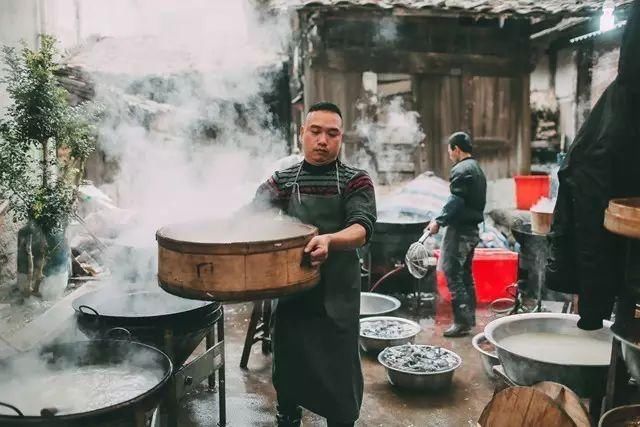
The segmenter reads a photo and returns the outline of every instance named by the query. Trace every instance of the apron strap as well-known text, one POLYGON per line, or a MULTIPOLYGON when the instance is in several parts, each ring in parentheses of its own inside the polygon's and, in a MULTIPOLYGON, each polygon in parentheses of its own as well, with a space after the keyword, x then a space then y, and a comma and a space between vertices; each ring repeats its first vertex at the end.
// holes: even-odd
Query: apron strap
POLYGON ((293 196, 293 193, 295 190, 297 197, 299 205, 301 202, 300 187, 298 181, 298 179, 302 169, 302 166, 304 162, 301 162, 294 179, 294 182, 292 183, 287 184, 287 187, 292 187, 292 188, 291 192, 293 196))

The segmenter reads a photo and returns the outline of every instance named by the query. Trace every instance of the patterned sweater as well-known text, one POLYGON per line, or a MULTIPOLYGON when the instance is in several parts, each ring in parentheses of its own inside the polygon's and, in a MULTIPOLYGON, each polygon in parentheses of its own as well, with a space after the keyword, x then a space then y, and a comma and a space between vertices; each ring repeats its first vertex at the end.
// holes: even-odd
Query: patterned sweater
MULTIPOLYGON (((365 228, 368 240, 373 232, 376 219, 376 209, 375 194, 373 184, 366 171, 354 168, 337 161, 340 192, 345 208, 345 219, 344 228, 354 224, 360 224, 365 228)), ((276 172, 258 188, 254 202, 258 204, 265 204, 286 211, 291 197, 295 197, 294 184, 301 163, 276 172)), ((334 195, 338 194, 336 170, 336 161, 319 167, 303 161, 301 170, 297 180, 301 194, 326 195, 334 195)))

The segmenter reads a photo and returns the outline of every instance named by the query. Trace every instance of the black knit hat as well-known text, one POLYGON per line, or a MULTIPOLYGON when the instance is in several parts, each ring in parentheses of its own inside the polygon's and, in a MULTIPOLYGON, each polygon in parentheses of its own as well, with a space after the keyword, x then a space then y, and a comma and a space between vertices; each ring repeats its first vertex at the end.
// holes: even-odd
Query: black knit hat
POLYGON ((469 153, 473 153, 473 148, 472 139, 470 135, 464 132, 456 132, 451 135, 448 140, 448 143, 453 150, 457 146, 464 152, 469 153))

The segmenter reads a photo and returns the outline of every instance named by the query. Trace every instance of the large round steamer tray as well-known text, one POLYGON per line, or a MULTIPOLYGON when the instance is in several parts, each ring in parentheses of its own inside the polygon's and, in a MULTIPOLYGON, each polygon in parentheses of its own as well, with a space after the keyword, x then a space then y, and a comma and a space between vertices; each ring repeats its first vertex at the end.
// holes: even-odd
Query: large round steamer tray
POLYGON ((605 212, 605 216, 604 225, 606 229, 615 234, 631 238, 640 239, 640 198, 626 198, 622 199, 612 199, 609 203, 609 205, 605 212))
POLYGON ((155 233, 158 244, 158 278, 160 286, 167 291, 181 297, 202 300, 230 301, 237 302, 274 298, 306 290, 316 285, 320 279, 319 267, 311 267, 309 257, 303 253, 305 246, 319 231, 316 227, 287 220, 259 217, 244 217, 240 219, 214 220, 170 225, 162 228, 155 233))

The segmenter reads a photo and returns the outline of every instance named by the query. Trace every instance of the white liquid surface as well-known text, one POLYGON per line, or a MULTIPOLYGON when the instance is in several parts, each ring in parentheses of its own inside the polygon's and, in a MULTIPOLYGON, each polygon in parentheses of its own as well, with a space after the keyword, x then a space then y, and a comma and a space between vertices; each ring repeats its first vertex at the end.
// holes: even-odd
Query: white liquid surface
POLYGON ((499 340, 499 345, 514 353, 536 360, 544 362, 569 365, 606 365, 610 364, 611 346, 611 341, 604 341, 592 337, 568 335, 548 332, 531 332, 510 336, 499 340))
MULTIPOLYGON (((58 415, 86 412, 128 401, 148 391, 159 383, 161 376, 160 372, 147 371, 135 366, 124 365, 113 367, 90 366, 57 372, 47 372, 37 375, 16 376, 7 381, 0 377, 0 401, 11 404, 21 410, 24 415, 39 416, 42 408, 58 408, 58 415)), ((15 415, 15 411, 0 406, 0 414, 15 415)))
POLYGON ((213 244, 221 244, 268 241, 273 240, 280 240, 302 236, 310 233, 311 228, 302 224, 289 221, 257 217, 243 217, 238 219, 216 220, 170 225, 162 228, 160 233, 163 237, 186 242, 213 244))

